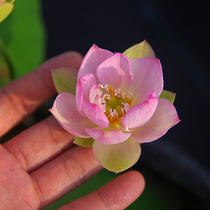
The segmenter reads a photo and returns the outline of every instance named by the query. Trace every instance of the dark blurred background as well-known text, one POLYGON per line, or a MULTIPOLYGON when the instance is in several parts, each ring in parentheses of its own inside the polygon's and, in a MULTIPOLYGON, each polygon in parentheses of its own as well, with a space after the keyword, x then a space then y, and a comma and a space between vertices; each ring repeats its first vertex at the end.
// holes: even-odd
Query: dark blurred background
POLYGON ((210 75, 209 60, 210 38, 209 25, 210 21, 208 1, 202 0, 198 1, 134 0, 108 0, 104 1, 92 0, 42 0, 44 22, 47 30, 47 59, 56 55, 69 50, 75 50, 85 54, 94 42, 100 47, 108 49, 114 52, 122 52, 129 47, 142 41, 145 39, 151 45, 155 52, 157 57, 161 60, 163 68, 165 84, 164 89, 169 90, 176 93, 175 107, 177 108, 181 122, 173 128, 163 137, 159 140, 152 143, 143 145, 141 158, 133 168, 142 172, 145 176, 146 180, 151 179, 163 187, 169 193, 176 193, 172 196, 177 196, 178 209, 197 209, 201 210, 210 208, 210 139, 209 135, 210 125, 209 121, 210 115, 210 75))

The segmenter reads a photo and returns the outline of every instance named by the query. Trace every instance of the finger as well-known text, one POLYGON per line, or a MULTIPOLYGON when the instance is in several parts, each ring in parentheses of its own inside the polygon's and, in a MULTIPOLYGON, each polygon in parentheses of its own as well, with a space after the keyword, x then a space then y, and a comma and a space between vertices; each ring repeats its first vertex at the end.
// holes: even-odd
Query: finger
POLYGON ((84 197, 78 199, 58 209, 61 210, 70 210, 83 209, 94 210, 92 209, 108 210, 112 209, 113 210, 120 210, 124 209, 130 205, 132 203, 140 196, 144 189, 145 185, 145 181, 143 177, 139 172, 135 171, 132 171, 125 173, 115 179, 109 183, 92 193, 84 197))
POLYGON ((12 153, 27 172, 34 170, 54 157, 63 151, 67 148, 71 147, 73 143, 74 136, 65 131, 52 116, 51 116, 22 132, 9 141, 2 145, 6 148, 6 149, 12 153))
POLYGON ((4 134, 30 114, 40 105, 56 93, 53 83, 51 74, 51 70, 62 67, 69 67, 78 69, 82 58, 78 53, 72 52, 68 52, 54 58, 46 62, 41 66, 34 71, 21 78, 17 79, 5 86, 0 89, 0 126, 1 124, 0 137, 4 134))
POLYGON ((40 209, 48 205, 62 196, 71 191, 80 185, 92 176, 102 168, 97 161, 94 156, 91 148, 87 148, 75 146, 63 153, 59 156, 35 171, 30 174, 35 186, 37 192, 39 196, 41 204, 40 209))

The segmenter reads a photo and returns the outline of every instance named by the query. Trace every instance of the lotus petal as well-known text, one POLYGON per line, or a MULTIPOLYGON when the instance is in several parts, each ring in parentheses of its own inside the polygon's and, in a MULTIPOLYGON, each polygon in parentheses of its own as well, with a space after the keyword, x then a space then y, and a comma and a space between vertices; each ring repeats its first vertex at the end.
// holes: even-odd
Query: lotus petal
POLYGON ((94 141, 93 146, 93 152, 96 158, 101 165, 105 168, 116 173, 122 172, 123 171, 129 168, 135 164, 138 160, 140 156, 141 152, 141 149, 139 143, 135 141, 131 138, 129 138, 129 139, 121 143, 117 144, 111 144, 105 145, 97 141, 94 141))

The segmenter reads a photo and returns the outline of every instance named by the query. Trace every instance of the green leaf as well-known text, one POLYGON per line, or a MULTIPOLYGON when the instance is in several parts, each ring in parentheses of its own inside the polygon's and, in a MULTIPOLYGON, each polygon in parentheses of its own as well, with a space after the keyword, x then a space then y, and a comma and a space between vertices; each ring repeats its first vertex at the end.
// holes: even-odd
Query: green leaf
POLYGON ((41 2, 36 0, 23 0, 19 1, 14 1, 15 7, 13 11, 0 25, 0 35, 4 43, 12 63, 14 68, 15 78, 19 77, 33 70, 43 62, 45 55, 45 31, 41 15, 41 2))
POLYGON ((101 144, 100 142, 94 141, 93 146, 93 152, 96 158, 101 165, 105 168, 116 173, 122 172, 123 171, 129 168, 135 164, 138 160, 140 156, 141 152, 141 148, 139 143, 135 141, 131 138, 130 138, 124 142, 116 144, 101 144))
POLYGON ((137 58, 156 58, 155 54, 153 50, 150 45, 145 41, 147 40, 144 40, 144 41, 129 48, 122 53, 127 56, 131 61, 137 58))
POLYGON ((75 139, 73 143, 75 143, 77 145, 85 147, 92 147, 94 140, 95 139, 89 138, 83 138, 75 136, 75 139))
POLYGON ((58 69, 52 70, 52 73, 54 84, 58 93, 67 92, 71 93, 71 94, 75 95, 76 90, 77 76, 78 70, 67 68, 60 68, 58 69))
POLYGON ((165 90, 163 90, 160 96, 160 98, 164 98, 168 100, 172 103, 174 103, 176 94, 172 92, 165 90))

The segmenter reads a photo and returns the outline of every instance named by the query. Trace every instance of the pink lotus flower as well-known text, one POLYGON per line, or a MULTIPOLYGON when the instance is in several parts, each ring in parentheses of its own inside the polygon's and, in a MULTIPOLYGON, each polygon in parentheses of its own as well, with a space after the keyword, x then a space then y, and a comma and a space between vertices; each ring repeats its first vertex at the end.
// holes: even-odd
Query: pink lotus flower
POLYGON ((101 165, 111 171, 118 172, 125 170, 135 164, 139 158, 141 153, 140 144, 153 141, 164 135, 169 129, 180 121, 175 108, 171 102, 174 98, 175 94, 163 90, 163 77, 161 63, 156 58, 152 49, 146 41, 134 46, 124 52, 124 54, 111 52, 93 45, 85 56, 81 64, 78 74, 76 70, 63 68, 53 71, 53 76, 56 87, 59 93, 50 111, 65 130, 76 136, 74 143, 83 146, 92 146, 94 155, 101 165))

